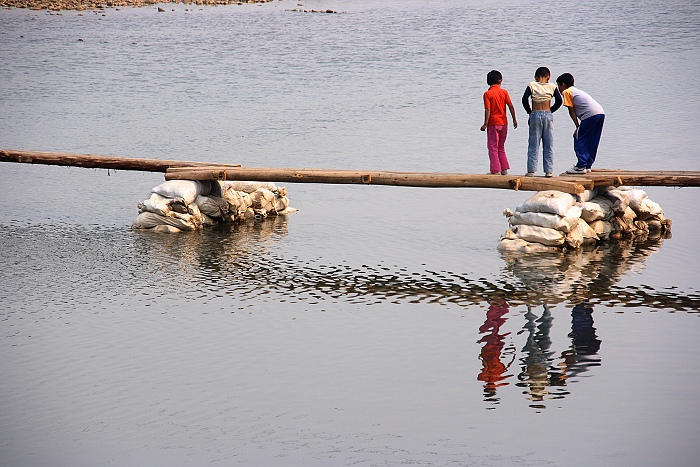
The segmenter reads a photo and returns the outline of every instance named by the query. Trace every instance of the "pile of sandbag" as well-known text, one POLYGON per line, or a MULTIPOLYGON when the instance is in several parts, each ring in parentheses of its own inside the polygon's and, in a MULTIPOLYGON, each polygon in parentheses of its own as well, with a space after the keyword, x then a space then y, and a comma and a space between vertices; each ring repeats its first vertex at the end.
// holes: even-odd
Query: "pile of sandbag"
POLYGON ((502 251, 533 252, 554 251, 565 249, 577 249, 584 245, 615 238, 645 234, 661 234, 670 230, 671 221, 665 218, 663 211, 658 204, 650 200, 644 190, 628 187, 609 187, 590 190, 578 196, 552 190, 538 192, 513 211, 506 209, 503 214, 509 219, 509 229, 500 237, 498 249, 502 251))
POLYGON ((289 207, 286 188, 277 186, 271 182, 170 180, 153 188, 149 198, 138 203, 139 214, 132 224, 132 229, 151 229, 164 232, 174 232, 194 230, 224 222, 232 222, 250 219, 261 219, 269 215, 286 214, 295 210, 289 207))

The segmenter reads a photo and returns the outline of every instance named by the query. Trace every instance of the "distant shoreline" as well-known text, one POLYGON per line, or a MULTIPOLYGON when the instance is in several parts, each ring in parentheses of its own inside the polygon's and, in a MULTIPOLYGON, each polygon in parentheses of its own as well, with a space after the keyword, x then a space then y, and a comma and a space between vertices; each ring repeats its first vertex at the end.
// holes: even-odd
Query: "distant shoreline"
POLYGON ((103 10, 107 8, 134 7, 138 7, 151 6, 160 3, 179 3, 187 5, 205 6, 226 5, 235 5, 267 3, 275 0, 178 0, 174 1, 160 0, 110 0, 106 1, 94 0, 0 0, 0 6, 6 9, 13 8, 18 8, 36 10, 48 10, 52 11, 71 10, 77 11, 94 10, 103 10))

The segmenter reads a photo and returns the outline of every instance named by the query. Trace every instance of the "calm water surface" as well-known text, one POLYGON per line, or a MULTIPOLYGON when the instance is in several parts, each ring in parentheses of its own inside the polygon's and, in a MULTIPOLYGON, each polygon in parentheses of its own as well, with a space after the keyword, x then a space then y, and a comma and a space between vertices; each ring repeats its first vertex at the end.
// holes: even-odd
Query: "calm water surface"
MULTIPOLYGON (((696 230, 700 189, 647 188, 674 223, 671 238, 640 238, 567 255, 518 257, 499 254, 494 245, 508 225, 500 213, 521 203, 529 194, 504 191, 288 184, 294 216, 170 236, 128 230, 142 201, 163 175, 2 163, 0 177, 0 465, 373 465, 378 464, 491 465, 696 465, 699 454, 700 260, 696 230)), ((566 71, 607 110, 599 167, 650 170, 699 170, 695 76, 700 75, 700 1, 585 2, 385 1, 304 1, 304 8, 331 8, 343 14, 295 13, 296 0, 266 4, 210 8, 169 5, 159 14, 155 7, 53 15, 21 10, 0 10, 0 148, 240 163, 253 166, 486 173, 488 169, 481 103, 487 71, 498 68, 515 102, 521 127, 510 131, 507 146, 513 172, 525 171, 526 119, 518 101, 537 66, 549 66, 554 77, 566 71)), ((571 122, 564 112, 555 114, 555 171, 572 166, 571 122)))

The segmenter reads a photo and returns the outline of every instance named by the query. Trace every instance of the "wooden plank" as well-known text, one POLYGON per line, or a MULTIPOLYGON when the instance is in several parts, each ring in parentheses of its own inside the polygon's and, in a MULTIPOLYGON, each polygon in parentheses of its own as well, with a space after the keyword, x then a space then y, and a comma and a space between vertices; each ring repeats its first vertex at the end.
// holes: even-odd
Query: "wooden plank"
MULTIPOLYGON (((190 161, 147 159, 91 155, 93 154, 78 154, 59 152, 48 152, 13 150, 1 149, 0 154, 0 162, 13 162, 65 166, 72 166, 86 168, 98 168, 120 170, 135 170, 140 171, 163 172, 172 167, 186 167, 211 166, 212 163, 190 161)), ((231 163, 230 167, 238 167, 231 163)))
POLYGON ((510 176, 483 174, 445 173, 426 173, 342 170, 321 169, 267 168, 242 167, 238 168, 207 167, 205 168, 179 168, 169 169, 165 176, 166 180, 239 180, 308 183, 353 184, 424 187, 435 188, 453 188, 460 187, 509 189, 533 191, 555 190, 573 193, 580 193, 593 187, 592 182, 587 182, 588 188, 579 181, 573 182, 551 178, 510 176))

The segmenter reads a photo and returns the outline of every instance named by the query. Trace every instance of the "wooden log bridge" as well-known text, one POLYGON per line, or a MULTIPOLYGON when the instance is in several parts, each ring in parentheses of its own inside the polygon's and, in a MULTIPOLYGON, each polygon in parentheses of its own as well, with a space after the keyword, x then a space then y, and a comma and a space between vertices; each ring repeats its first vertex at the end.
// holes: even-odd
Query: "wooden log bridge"
POLYGON ((303 183, 349 184, 455 188, 462 187, 507 189, 530 191, 555 190, 575 194, 600 186, 618 186, 622 185, 641 186, 700 187, 700 171, 660 171, 638 172, 620 170, 594 169, 591 173, 578 175, 561 174, 555 177, 529 177, 522 175, 502 175, 430 172, 426 173, 319 169, 269 168, 242 167, 238 165, 188 161, 131 158, 64 153, 11 150, 0 150, 0 162, 11 162, 125 170, 164 172, 166 180, 240 180, 303 183))

